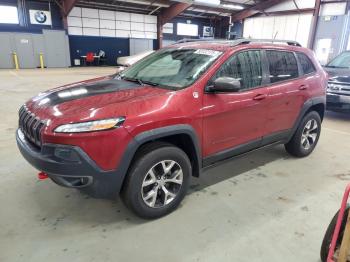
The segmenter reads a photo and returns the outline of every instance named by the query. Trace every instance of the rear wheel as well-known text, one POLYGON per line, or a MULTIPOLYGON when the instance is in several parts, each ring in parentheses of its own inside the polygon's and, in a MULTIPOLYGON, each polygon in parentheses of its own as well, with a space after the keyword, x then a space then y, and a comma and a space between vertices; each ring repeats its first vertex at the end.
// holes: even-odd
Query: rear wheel
POLYGON ((295 133, 292 138, 285 146, 287 152, 294 156, 299 157, 303 157, 307 156, 312 153, 318 142, 321 130, 321 119, 318 113, 313 111, 305 115, 295 133))
POLYGON ((155 218, 163 216, 171 212, 176 209, 186 194, 188 187, 191 174, 191 164, 185 152, 178 148, 170 144, 161 143, 148 146, 141 150, 133 163, 122 192, 122 196, 125 203, 136 215, 145 218, 155 218))

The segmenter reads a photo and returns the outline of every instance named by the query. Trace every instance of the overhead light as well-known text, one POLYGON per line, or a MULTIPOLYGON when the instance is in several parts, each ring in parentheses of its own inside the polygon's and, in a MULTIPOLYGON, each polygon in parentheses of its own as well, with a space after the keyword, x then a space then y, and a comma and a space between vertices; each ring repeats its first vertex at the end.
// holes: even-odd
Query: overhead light
POLYGON ((243 10, 244 8, 243 6, 234 4, 222 4, 221 6, 225 8, 239 10, 243 10))
POLYGON ((216 6, 220 5, 220 0, 194 0, 195 3, 199 3, 208 5, 212 5, 216 6))

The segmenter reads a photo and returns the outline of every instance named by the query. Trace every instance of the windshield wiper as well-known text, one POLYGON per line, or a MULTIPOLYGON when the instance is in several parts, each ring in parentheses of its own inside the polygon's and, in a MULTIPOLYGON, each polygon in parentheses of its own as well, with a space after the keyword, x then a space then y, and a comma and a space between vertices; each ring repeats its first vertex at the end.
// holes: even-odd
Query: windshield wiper
POLYGON ((124 80, 133 82, 137 82, 138 83, 142 86, 144 86, 144 82, 141 80, 136 78, 132 78, 124 77, 122 75, 121 79, 124 80))
POLYGON ((158 83, 150 82, 152 81, 142 80, 138 78, 135 78, 121 77, 121 79, 128 81, 136 82, 143 86, 146 84, 148 85, 155 86, 159 86, 159 84, 158 83))
POLYGON ((327 65, 324 67, 333 68, 348 68, 350 67, 337 66, 327 65))

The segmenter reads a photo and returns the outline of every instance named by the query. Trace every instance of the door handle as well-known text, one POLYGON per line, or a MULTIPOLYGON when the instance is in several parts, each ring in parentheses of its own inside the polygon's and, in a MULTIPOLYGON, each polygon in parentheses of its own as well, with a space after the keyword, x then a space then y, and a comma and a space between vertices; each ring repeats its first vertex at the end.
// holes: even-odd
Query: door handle
POLYGON ((299 90, 306 90, 308 87, 308 85, 301 85, 299 88, 299 90))
POLYGON ((259 101, 264 99, 268 96, 265 94, 260 94, 256 95, 253 99, 254 100, 258 100, 259 101))

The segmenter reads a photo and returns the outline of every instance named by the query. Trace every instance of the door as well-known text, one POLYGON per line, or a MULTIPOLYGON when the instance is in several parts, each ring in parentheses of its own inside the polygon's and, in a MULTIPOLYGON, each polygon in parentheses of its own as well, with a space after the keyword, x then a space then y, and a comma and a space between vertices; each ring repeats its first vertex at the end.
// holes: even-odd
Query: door
POLYGON ((204 157, 213 156, 214 160, 223 153, 223 157, 230 156, 226 154, 237 154, 249 150, 253 147, 260 145, 264 123, 266 119, 266 106, 267 88, 263 86, 264 82, 262 61, 262 51, 250 50, 235 54, 224 63, 208 83, 210 86, 217 77, 230 77, 239 80, 241 84, 241 88, 238 92, 226 93, 205 93, 203 100, 203 153, 204 157))
POLYGON ((53 30, 43 30, 43 32, 45 48, 46 53, 44 53, 45 60, 47 63, 46 67, 50 68, 59 67, 66 67, 70 64, 67 64, 67 56, 69 52, 69 49, 67 48, 66 37, 65 31, 53 30))
POLYGON ((33 43, 32 36, 31 34, 21 33, 16 33, 14 35, 16 50, 20 68, 36 68, 36 63, 34 55, 33 43))
POLYGON ((306 99, 306 94, 305 90, 307 89, 308 85, 304 78, 300 77, 302 73, 299 69, 296 54, 292 52, 273 50, 266 50, 266 56, 268 61, 270 86, 268 88, 268 114, 265 131, 266 131, 265 136, 272 136, 276 135, 277 139, 279 138, 278 133, 287 133, 293 126, 302 106, 306 99))
POLYGON ((14 68, 14 63, 13 56, 12 52, 13 52, 11 37, 12 37, 10 33, 0 33, 1 52, 0 53, 0 67, 1 69, 6 68, 4 69, 10 68, 14 68))

